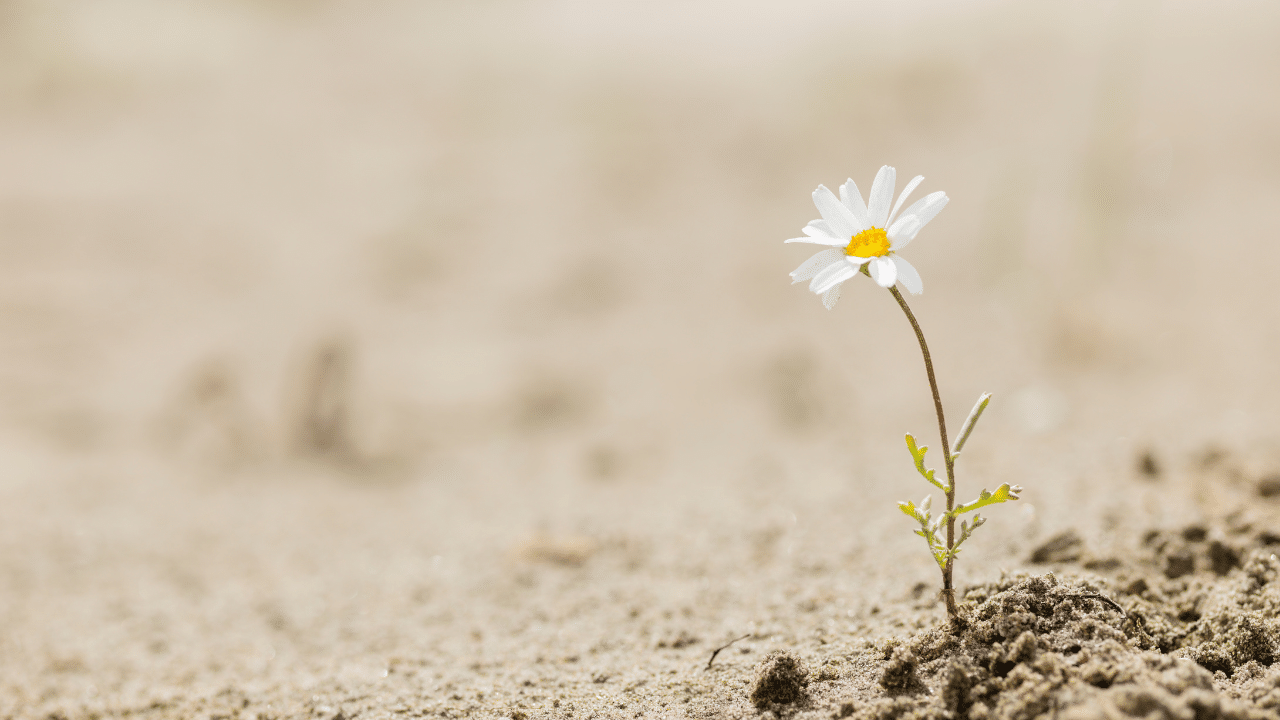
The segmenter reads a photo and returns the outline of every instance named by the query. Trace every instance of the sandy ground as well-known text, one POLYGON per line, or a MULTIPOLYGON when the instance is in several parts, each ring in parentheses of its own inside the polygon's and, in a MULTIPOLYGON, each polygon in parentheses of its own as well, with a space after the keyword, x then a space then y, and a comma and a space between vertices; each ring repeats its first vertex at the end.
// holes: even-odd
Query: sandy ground
POLYGON ((1273 4, 936 2, 911 5, 664 2, 0 2, 0 718, 735 717, 1275 717, 1278 592, 1270 557, 1280 539, 1280 300, 1275 196, 1280 188, 1280 13, 1273 4), (952 201, 907 251, 927 288, 912 304, 930 341, 953 428, 982 391, 996 396, 958 467, 961 496, 1016 481, 1024 499, 993 510, 957 566, 976 628, 958 641, 941 637, 936 568, 894 501, 926 494, 901 440, 907 430, 936 446, 932 409, 914 337, 888 294, 857 277, 834 312, 785 276, 809 254, 782 242, 815 216, 810 191, 854 177, 864 188, 885 162, 952 201), (752 704, 767 655, 794 657, 794 699, 752 704), (1068 529, 1078 538, 1036 564, 1031 555, 1068 529))

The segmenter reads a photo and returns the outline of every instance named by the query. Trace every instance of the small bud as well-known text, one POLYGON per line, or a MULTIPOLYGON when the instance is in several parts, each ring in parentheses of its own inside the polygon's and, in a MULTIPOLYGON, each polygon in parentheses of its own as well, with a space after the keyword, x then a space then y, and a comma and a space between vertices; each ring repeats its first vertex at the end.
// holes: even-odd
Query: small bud
POLYGON ((985 393, 979 398, 962 427, 956 443, 953 455, 953 462, 962 450, 978 420, 990 401, 991 393, 985 393))

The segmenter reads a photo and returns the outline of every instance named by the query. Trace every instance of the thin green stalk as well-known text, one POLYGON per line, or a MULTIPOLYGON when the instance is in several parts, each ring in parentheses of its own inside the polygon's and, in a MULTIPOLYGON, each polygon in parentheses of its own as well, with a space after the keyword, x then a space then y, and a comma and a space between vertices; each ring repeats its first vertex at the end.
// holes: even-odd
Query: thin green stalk
POLYGON ((953 570, 954 556, 951 552, 955 545, 955 517, 951 514, 955 507, 954 459, 950 450, 943 408, 931 358, 924 335, 915 317, 902 295, 896 287, 890 287, 889 290, 906 315, 916 335, 921 349, 934 402, 938 423, 947 479, 946 495, 947 527, 947 543, 948 557, 945 565, 942 569, 943 581, 943 596, 950 618, 957 627, 963 624, 956 605, 953 581, 953 570))

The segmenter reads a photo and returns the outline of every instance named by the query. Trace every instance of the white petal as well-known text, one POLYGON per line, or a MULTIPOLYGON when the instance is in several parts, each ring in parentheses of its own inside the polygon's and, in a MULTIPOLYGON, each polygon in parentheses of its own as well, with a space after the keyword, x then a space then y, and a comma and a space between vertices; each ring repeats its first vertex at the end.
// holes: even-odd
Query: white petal
POLYGON ((910 242, 910 239, 900 242, 897 238, 905 237, 913 238, 921 226, 916 215, 905 214, 894 222, 886 233, 890 242, 890 249, 896 251, 910 242))
POLYGON ((834 262, 839 262, 844 254, 839 250, 832 249, 819 252, 812 256, 794 271, 789 274, 793 280, 793 284, 808 280, 834 262))
POLYGON ((900 195, 898 201, 896 202, 887 222, 891 223, 899 210, 907 198, 911 193, 923 180, 924 176, 915 176, 904 189, 900 195))
POLYGON ((825 245, 836 247, 847 245, 849 242, 843 239, 839 239, 816 235, 810 236, 787 239, 783 243, 805 243, 825 245))
POLYGON ((868 221, 872 227, 885 228, 893 198, 894 189, 896 181, 896 170, 892 167, 885 165, 879 170, 871 188, 868 205, 869 209, 868 221))
POLYGON ((857 274, 857 266, 846 262, 831 264, 818 273, 813 279, 810 285, 810 290, 818 294, 823 294, 832 287, 847 280, 857 274))
POLYGON ((922 224, 926 224, 950 201, 942 190, 931 193, 915 203, 905 211, 902 215, 916 215, 920 220, 922 224))
POLYGON ((859 232, 856 220, 850 210, 842 203, 824 186, 820 185, 813 193, 813 198, 815 205, 825 221, 826 221, 833 236, 846 236, 851 238, 859 232))
POLYGON ((791 243, 795 242, 817 244, 832 246, 843 246, 848 244, 850 240, 833 237, 828 225, 825 220, 818 219, 811 222, 801 230, 807 237, 794 238, 786 240, 785 243, 791 243))
POLYGON ((903 258, 899 255, 893 254, 891 256, 897 271, 898 279, 907 290, 913 295, 918 295, 922 293, 923 289, 922 281, 919 274, 915 268, 903 258))
POLYGON ((830 289, 822 295, 822 301, 824 306, 829 310, 833 308, 840 297, 843 285, 841 282, 830 289))
POLYGON ((868 257, 846 256, 846 261, 853 263, 857 268, 864 264, 870 261, 872 258, 868 257))
POLYGON ((816 233, 832 237, 836 237, 837 235, 826 221, 821 219, 817 219, 809 222, 802 232, 807 235, 814 236, 816 233))
POLYGON ((855 182, 850 178, 840 188, 840 199, 852 212, 855 218, 860 224, 859 232, 870 227, 867 208, 855 182))
POLYGON ((937 191, 918 201, 904 211, 887 233, 892 241, 892 248, 897 251, 913 240, 920 229, 937 215, 949 201, 944 191, 937 191))
POLYGON ((925 200, 928 201, 925 207, 915 213, 921 222, 922 226, 932 220, 946 205, 950 201, 943 191, 938 191, 926 196, 925 200))
POLYGON ((897 279, 897 272, 896 267, 892 261, 888 256, 882 256, 874 259, 869 266, 869 271, 872 278, 879 286, 887 288, 893 286, 897 279))

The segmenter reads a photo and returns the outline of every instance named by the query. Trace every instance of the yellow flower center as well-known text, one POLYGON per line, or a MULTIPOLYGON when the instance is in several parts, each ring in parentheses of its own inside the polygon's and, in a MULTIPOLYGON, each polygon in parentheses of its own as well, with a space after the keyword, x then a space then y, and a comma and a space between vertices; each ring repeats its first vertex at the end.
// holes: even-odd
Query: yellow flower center
POLYGON ((878 257, 888 254, 890 246, 886 231, 880 228, 872 227, 852 237, 851 242, 845 247, 845 254, 849 256, 864 257, 878 257))

